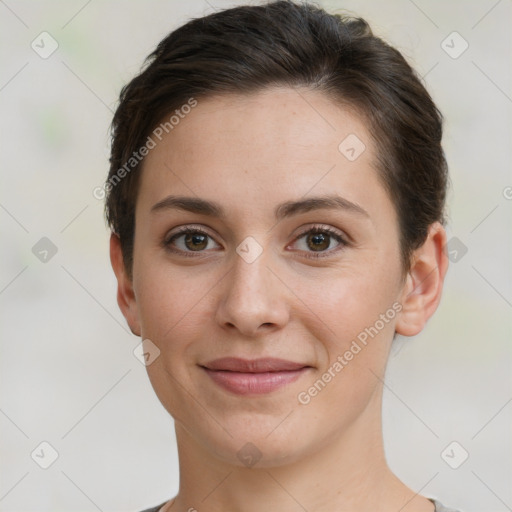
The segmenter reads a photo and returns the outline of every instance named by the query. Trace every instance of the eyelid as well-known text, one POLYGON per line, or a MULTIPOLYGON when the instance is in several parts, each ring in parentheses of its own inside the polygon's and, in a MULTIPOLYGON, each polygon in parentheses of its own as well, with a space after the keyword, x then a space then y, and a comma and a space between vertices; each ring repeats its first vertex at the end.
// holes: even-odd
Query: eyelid
POLYGON ((214 239, 213 235, 208 232, 203 226, 197 225, 191 224, 193 225, 185 225, 177 227, 176 230, 166 234, 164 238, 164 243, 167 243, 175 237, 179 235, 188 233, 189 232, 197 232, 208 236, 213 239, 214 239))
POLYGON ((322 224, 312 224, 314 225, 309 225, 303 229, 295 236, 294 241, 309 233, 313 231, 322 232, 326 232, 334 236, 345 239, 346 237, 348 240, 348 236, 345 236, 344 233, 339 230, 328 225, 322 224))

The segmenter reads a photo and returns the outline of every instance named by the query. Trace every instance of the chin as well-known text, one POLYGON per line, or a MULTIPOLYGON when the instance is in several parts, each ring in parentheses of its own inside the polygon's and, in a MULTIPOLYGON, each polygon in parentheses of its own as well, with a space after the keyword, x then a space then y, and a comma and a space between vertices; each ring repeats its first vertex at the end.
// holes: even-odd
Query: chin
POLYGON ((297 416, 297 423, 290 423, 285 426, 281 423, 287 414, 269 417, 262 417, 253 413, 240 416, 234 421, 227 421, 223 423, 225 430, 218 426, 214 429, 193 427, 193 435, 206 449, 224 463, 241 468, 257 469, 278 467, 293 463, 299 460, 310 452, 314 453, 317 443, 314 437, 313 429, 307 429, 297 416))
POLYGON ((211 448, 217 457, 226 463, 240 468, 255 469, 274 468, 284 466, 295 462, 301 458, 304 454, 300 447, 288 438, 288 440, 278 437, 272 441, 264 436, 257 438, 246 437, 242 436, 216 443, 214 439, 210 441, 211 448))

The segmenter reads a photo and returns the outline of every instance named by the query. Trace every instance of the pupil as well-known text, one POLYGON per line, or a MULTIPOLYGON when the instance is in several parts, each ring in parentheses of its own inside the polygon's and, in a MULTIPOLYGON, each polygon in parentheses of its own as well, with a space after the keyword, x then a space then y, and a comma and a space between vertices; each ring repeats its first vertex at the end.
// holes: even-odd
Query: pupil
POLYGON ((311 236, 311 240, 313 241, 313 249, 324 249, 328 247, 328 241, 327 244, 325 243, 328 237, 327 237, 323 234, 318 234, 318 233, 311 236), (323 246, 317 244, 322 244, 323 241, 323 246))
POLYGON ((204 248, 207 244, 206 242, 205 244, 206 237, 205 235, 199 234, 190 234, 186 235, 185 243, 187 244, 191 242, 193 246, 188 248, 196 249, 200 249, 204 248))

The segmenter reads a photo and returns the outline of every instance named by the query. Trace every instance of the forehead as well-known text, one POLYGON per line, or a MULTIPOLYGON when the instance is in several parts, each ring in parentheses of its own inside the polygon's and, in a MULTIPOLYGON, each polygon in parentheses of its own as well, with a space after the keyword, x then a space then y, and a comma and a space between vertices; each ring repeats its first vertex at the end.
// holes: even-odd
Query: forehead
POLYGON ((342 107, 321 92, 286 88, 273 88, 249 95, 226 95, 197 100, 197 105, 186 114, 159 140, 154 137, 156 144, 145 159, 137 206, 146 209, 170 194, 176 194, 212 198, 240 207, 271 208, 285 197, 289 199, 335 192, 356 203, 375 201, 375 195, 384 195, 374 167, 374 146, 363 120, 355 112, 342 107))
MULTIPOLYGON (((326 148, 334 161, 338 156, 340 142, 348 135, 357 136, 367 148, 372 145, 364 122, 354 110, 335 102, 323 93, 311 90, 275 87, 247 95, 233 94, 219 95, 197 100, 197 106, 193 109, 187 109, 188 114, 182 114, 179 120, 175 115, 169 135, 163 145, 159 144, 161 150, 165 143, 174 139, 174 151, 179 146, 192 157, 196 154, 195 148, 208 149, 211 158, 227 151, 232 154, 243 152, 245 157, 257 155, 259 159, 280 157, 289 149, 299 158, 316 157, 314 149, 320 146, 323 152, 326 148)), ((370 147, 367 156, 374 150, 370 147)))

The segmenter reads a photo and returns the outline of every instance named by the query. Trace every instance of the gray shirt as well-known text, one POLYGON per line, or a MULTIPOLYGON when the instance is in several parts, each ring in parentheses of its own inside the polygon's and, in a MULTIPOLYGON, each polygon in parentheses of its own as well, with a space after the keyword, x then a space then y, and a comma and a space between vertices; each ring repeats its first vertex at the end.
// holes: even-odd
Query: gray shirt
POLYGON ((450 508, 446 507, 438 501, 434 499, 428 498, 434 503, 435 507, 435 512, 458 512, 457 510, 450 508))
MULTIPOLYGON (((438 501, 434 499, 428 498, 434 503, 435 507, 435 512, 459 512, 454 509, 450 508, 448 508, 443 505, 438 501)), ((159 512, 160 508, 161 508, 168 502, 164 502, 157 506, 152 508, 146 509, 140 512, 159 512)))

